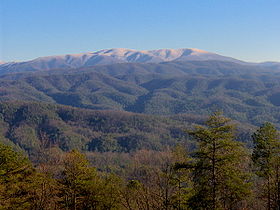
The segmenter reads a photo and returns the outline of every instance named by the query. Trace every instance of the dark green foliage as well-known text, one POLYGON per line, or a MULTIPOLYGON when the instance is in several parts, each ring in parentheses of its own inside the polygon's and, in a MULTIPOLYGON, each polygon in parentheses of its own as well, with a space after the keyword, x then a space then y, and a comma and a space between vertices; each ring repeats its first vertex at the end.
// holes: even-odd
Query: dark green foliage
POLYGON ((110 135, 106 135, 102 136, 98 137, 100 138, 95 138, 90 142, 89 142, 88 146, 88 150, 91 151, 108 152, 110 151, 115 152, 120 151, 120 146, 115 138, 110 135))
POLYGON ((57 161, 55 166, 49 165, 52 162, 46 162, 40 165, 37 169, 33 168, 28 160, 18 153, 14 152, 10 147, 0 144, 0 209, 48 210, 59 209, 120 209, 119 187, 121 186, 121 179, 113 175, 108 174, 104 175, 96 172, 95 168, 90 167, 84 155, 76 151, 72 151, 63 155, 57 161))
POLYGON ((63 208, 68 209, 82 209, 86 205, 90 210, 90 206, 87 205, 88 200, 85 199, 85 196, 89 193, 87 187, 91 185, 91 182, 96 180, 97 175, 94 169, 90 167, 87 161, 84 156, 76 151, 72 151, 66 154, 62 164, 63 168, 61 172, 61 177, 58 181, 61 186, 60 187, 61 204, 63 208))
POLYGON ((142 134, 138 133, 140 134, 134 134, 118 138, 118 143, 122 148, 124 152, 130 152, 134 151, 139 150, 142 148, 149 148, 152 150, 159 150, 161 145, 159 141, 158 143, 158 139, 157 139, 152 136, 149 139, 147 136, 146 137, 144 133, 142 134))
POLYGON ((252 135, 254 146, 253 155, 252 153, 252 158, 257 167, 259 172, 258 172, 261 177, 265 177, 269 175, 274 169, 273 168, 273 162, 277 162, 278 161, 273 159, 277 157, 278 157, 278 153, 280 153, 280 143, 278 138, 279 138, 277 131, 274 125, 270 123, 265 123, 252 135))
POLYGON ((266 209, 279 209, 280 205, 280 143, 279 134, 274 125, 270 123, 264 123, 253 135, 254 148, 252 158, 255 168, 256 175, 261 179, 258 180, 259 196, 266 200, 266 209))
POLYGON ((28 209, 30 206, 31 195, 29 193, 32 188, 32 183, 33 175, 36 173, 27 158, 18 153, 14 152, 11 148, 0 143, 0 209, 28 209))
POLYGON ((190 199, 189 204, 192 209, 228 209, 241 208, 242 202, 250 193, 250 186, 248 173, 246 173, 246 153, 240 142, 234 141, 234 128, 229 119, 222 116, 218 113, 214 113, 207 121, 205 127, 201 126, 197 126, 194 131, 189 131, 189 134, 195 138, 198 142, 198 148, 194 154, 194 162, 190 164, 190 168, 193 168, 194 195, 190 199))

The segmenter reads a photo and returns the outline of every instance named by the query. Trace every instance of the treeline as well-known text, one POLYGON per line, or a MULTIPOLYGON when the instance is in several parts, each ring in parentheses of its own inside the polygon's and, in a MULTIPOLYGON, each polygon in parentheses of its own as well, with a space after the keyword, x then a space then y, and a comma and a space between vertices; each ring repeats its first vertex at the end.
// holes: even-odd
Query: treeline
POLYGON ((218 209, 279 209, 280 205, 280 141, 278 132, 272 124, 266 123, 254 132, 252 137, 254 146, 250 151, 240 141, 236 141, 235 127, 231 120, 222 116, 218 113, 214 113, 204 124, 196 126, 192 129, 186 131, 196 143, 196 147, 190 152, 185 148, 181 146, 162 152, 141 150, 134 153, 132 163, 125 167, 123 172, 119 174, 98 171, 90 165, 85 155, 75 150, 62 154, 55 146, 44 153, 43 158, 33 166, 28 159, 8 146, 0 144, 0 209, 107 209, 126 209, 130 210, 139 209, 218 209))

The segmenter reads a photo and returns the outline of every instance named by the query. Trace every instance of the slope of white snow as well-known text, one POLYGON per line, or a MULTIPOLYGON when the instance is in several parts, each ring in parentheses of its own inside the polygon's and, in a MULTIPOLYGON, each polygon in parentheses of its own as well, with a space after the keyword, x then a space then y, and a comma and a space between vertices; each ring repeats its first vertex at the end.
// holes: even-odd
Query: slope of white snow
POLYGON ((210 60, 229 61, 239 63, 243 62, 232 58, 223 56, 213 53, 197 49, 189 48, 191 49, 170 49, 148 50, 144 50, 140 51, 136 50, 121 48, 116 48, 114 49, 107 49, 94 52, 83 53, 79 54, 73 54, 54 56, 40 57, 30 61, 22 62, 12 62, 8 63, 0 64, 0 72, 14 72, 25 71, 44 70, 55 69, 74 68, 98 65, 102 65, 120 63, 155 63, 175 61, 187 61, 196 60, 201 61, 210 60))

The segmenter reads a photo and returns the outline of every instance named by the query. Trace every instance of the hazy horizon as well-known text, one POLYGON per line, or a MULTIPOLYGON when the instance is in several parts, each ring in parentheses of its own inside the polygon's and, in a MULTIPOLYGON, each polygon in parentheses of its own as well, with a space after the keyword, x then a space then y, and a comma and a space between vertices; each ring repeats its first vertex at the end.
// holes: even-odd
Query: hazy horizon
POLYGON ((121 49, 133 50, 138 51, 144 51, 163 50, 170 50, 189 49, 195 49, 204 51, 227 57, 236 59, 242 61, 250 63, 254 63, 277 62, 277 63, 280 62, 280 61, 271 60, 255 61, 250 61, 241 59, 237 57, 232 57, 227 55, 223 55, 216 52, 213 52, 207 51, 203 49, 194 48, 190 48, 184 47, 186 48, 167 48, 149 49, 138 49, 120 48, 114 48, 98 49, 93 51, 73 53, 58 54, 50 55, 44 55, 27 59, 23 60, 9 60, 11 61, 0 60, 0 64, 3 63, 10 63, 14 62, 18 63, 22 62, 26 62, 41 58, 50 57, 56 57, 68 55, 81 55, 91 53, 95 53, 102 50, 121 49))

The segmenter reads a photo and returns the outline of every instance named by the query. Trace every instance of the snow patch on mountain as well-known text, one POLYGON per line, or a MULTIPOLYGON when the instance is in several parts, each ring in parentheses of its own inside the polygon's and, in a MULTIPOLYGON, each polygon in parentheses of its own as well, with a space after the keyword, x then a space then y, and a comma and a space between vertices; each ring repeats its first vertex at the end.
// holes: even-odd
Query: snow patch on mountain
POLYGON ((242 63, 242 61, 228 57, 223 56, 213 53, 202 50, 192 48, 172 49, 144 50, 137 50, 121 48, 115 48, 111 49, 107 49, 101 50, 94 52, 83 53, 79 54, 69 54, 65 55, 53 56, 40 57, 30 61, 20 62, 12 62, 8 63, 0 64, 0 73, 13 72, 18 72, 40 70, 60 69, 85 67, 99 65, 103 65, 119 63, 155 63, 175 61, 189 61, 194 60, 201 61, 212 60, 227 61, 239 63, 242 63))

